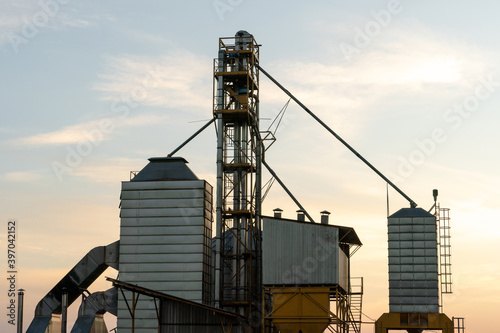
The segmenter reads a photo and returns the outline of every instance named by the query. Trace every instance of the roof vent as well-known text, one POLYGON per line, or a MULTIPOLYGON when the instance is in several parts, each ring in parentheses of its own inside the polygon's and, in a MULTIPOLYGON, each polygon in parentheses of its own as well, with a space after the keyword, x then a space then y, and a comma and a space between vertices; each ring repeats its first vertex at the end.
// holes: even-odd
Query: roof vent
POLYGON ((300 209, 296 211, 297 213, 297 220, 300 221, 305 221, 305 212, 302 210, 300 209))
POLYGON ((323 224, 328 225, 329 223, 329 216, 331 213, 325 210, 321 212, 320 211, 321 217, 321 224, 323 224))
POLYGON ((274 217, 277 218, 281 218, 282 216, 282 214, 283 210, 279 208, 275 208, 273 211, 274 213, 274 217))

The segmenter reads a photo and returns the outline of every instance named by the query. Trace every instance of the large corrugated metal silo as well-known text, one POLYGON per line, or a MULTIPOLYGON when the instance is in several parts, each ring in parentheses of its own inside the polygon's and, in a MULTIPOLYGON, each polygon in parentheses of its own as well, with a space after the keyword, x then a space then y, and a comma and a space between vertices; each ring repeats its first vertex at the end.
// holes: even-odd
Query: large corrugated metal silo
MULTIPOLYGON (((183 158, 151 158, 149 164, 130 181, 122 183, 121 199, 120 252, 120 266, 119 279, 125 282, 204 304, 211 304, 213 297, 211 233, 212 229, 212 188, 205 180, 199 180, 187 166, 183 158)), ((158 325, 157 314, 153 299, 144 298, 139 300, 134 315, 135 332, 157 332, 158 325)), ((130 331, 132 324, 131 315, 126 302, 120 294, 118 306, 118 330, 130 331)), ((131 304, 131 294, 126 292, 129 304, 131 304)))

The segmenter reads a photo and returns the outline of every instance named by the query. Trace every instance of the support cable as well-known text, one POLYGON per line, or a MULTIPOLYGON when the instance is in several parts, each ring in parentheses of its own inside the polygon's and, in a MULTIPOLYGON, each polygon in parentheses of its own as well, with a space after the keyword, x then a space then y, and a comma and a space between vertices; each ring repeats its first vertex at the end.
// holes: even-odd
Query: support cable
POLYGON ((182 144, 169 154, 166 156, 171 157, 186 145, 211 124, 215 121, 215 118, 213 118, 208 122, 190 137, 185 141, 182 144))
POLYGON ((409 201, 411 207, 414 208, 418 205, 408 196, 392 182, 386 177, 369 162, 363 157, 352 147, 345 141, 309 109, 268 73, 263 69, 260 65, 256 64, 256 67, 267 77, 274 83, 300 106, 319 123, 329 132, 335 137, 356 156, 362 161, 390 185, 394 189, 406 199, 409 201))
POLYGON ((270 166, 269 166, 265 160, 262 160, 262 163, 276 180, 290 197, 304 213, 307 216, 310 221, 314 223, 314 221, 297 199, 292 194, 270 166))
POLYGON ((291 99, 290 97, 289 99, 285 104, 278 114, 277 114, 275 118, 269 126, 268 130, 269 132, 272 126, 276 121, 279 117, 279 120, 273 133, 273 135, 275 135, 279 127, 284 116, 291 99))
POLYGON ((263 196, 262 194, 261 202, 265 202, 264 201, 271 188, 274 183, 275 179, 273 176, 263 187, 263 189, 265 189, 263 196))

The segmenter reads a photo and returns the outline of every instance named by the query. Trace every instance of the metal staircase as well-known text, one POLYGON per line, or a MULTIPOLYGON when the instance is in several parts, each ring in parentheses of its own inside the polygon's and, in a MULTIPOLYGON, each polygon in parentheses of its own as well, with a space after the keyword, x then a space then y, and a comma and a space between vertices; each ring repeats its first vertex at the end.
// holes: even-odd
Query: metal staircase
POLYGON ((363 277, 352 277, 351 279, 349 297, 349 309, 350 307, 349 316, 349 332, 353 332, 358 333, 361 331, 361 326, 363 289, 363 277))

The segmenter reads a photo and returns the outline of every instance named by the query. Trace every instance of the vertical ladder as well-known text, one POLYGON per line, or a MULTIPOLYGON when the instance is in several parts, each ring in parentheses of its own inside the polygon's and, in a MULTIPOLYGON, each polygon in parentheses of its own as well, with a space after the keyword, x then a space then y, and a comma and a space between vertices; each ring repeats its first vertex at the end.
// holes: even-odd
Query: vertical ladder
POLYGON ((436 207, 437 217, 436 215, 437 221, 439 237, 439 264, 440 284, 441 294, 452 294, 452 283, 451 260, 451 244, 450 221, 449 208, 440 208, 439 205, 436 207))

